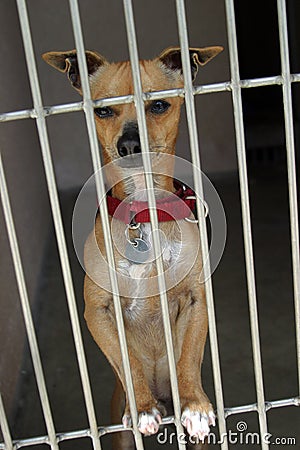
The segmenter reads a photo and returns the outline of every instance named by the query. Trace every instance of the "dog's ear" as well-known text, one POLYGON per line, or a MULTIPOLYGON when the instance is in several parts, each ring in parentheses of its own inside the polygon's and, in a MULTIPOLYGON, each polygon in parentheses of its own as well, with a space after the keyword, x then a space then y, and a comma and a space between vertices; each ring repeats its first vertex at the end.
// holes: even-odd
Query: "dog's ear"
MULTIPOLYGON (((71 51, 63 52, 48 52, 43 54, 42 58, 50 65, 61 72, 67 73, 68 78, 71 83, 73 87, 81 93, 81 83, 78 65, 76 49, 71 51)), ((107 62, 104 57, 99 54, 95 52, 89 51, 85 51, 88 71, 89 76, 93 74, 98 70, 98 68, 106 64, 107 62)))
MULTIPOLYGON (((198 67, 204 65, 216 56, 222 51, 223 51, 223 47, 219 46, 209 46, 211 47, 197 48, 189 48, 190 61, 191 65, 192 77, 193 82, 196 77, 198 71, 198 67)), ((181 53, 181 49, 178 47, 170 47, 165 50, 160 54, 158 58, 163 64, 166 68, 172 71, 180 71, 181 75, 183 73, 182 66, 181 53)))

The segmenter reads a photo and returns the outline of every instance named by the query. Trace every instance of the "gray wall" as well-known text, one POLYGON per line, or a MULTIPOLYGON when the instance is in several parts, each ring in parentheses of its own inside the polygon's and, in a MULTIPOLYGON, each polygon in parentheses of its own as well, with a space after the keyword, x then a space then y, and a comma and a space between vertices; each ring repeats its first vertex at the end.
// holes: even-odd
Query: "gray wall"
MULTIPOLYGON (((15 222, 25 273, 30 298, 33 304, 35 296, 45 244, 49 231, 49 223, 50 217, 48 200, 35 123, 29 120, 1 124, 0 143, 0 148, 3 158, 15 222)), ((17 384, 25 341, 24 325, 19 303, 19 298, 1 207, 0 209, 0 359, 0 389, 4 397, 6 407, 10 409, 17 384)), ((0 76, 0 111, 4 112, 31 107, 32 105, 17 18, 14 2, 7 0, 0 3, 0 53, 2 62, 0 76)))
MULTIPOLYGON (((50 219, 49 204, 35 123, 29 120, 1 125, 0 144, 8 179, 10 192, 31 301, 34 302, 50 219)), ((61 50, 75 48, 67 0, 30 0, 28 6, 44 104, 49 105, 80 100, 79 96, 73 91, 64 77, 45 64, 39 54, 49 50, 61 50)), ((0 372, 1 386, 6 406, 10 409, 17 384, 24 345, 24 328, 14 274, 2 216, 0 215, 1 294, 0 301, 0 372)), ((197 97, 197 109, 202 161, 204 170, 211 173, 235 170, 236 166, 231 103, 229 93, 197 97)), ((52 117, 47 120, 58 185, 60 190, 73 189, 83 184, 92 172, 86 129, 83 113, 73 113, 52 117)), ((32 104, 15 4, 10 0, 2 0, 0 4, 0 53, 1 57, 0 112, 29 108, 32 104)), ((121 0, 84 0, 80 2, 86 48, 99 51, 111 60, 128 59, 128 53, 121 0)), ((196 83, 211 83, 229 79, 227 46, 223 2, 216 0, 187 0, 190 45, 197 46, 219 44, 225 46, 225 51, 201 71, 196 83)), ((178 45, 178 38, 174 2, 170 0, 134 1, 140 54, 141 58, 151 58, 170 45, 178 45)), ((178 154, 189 159, 189 145, 184 116, 178 143, 178 154)))

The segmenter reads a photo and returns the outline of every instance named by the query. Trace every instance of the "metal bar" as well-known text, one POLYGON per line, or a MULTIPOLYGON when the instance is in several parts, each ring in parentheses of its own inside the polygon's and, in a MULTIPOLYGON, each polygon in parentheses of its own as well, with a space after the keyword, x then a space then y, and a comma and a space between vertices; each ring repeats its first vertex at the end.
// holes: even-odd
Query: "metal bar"
MULTIPOLYGON (((131 371, 122 310, 119 294, 118 282, 115 267, 114 255, 106 202, 99 202, 100 213, 105 241, 105 246, 108 262, 110 280, 113 292, 113 299, 121 353, 124 373, 128 398, 133 426, 134 436, 137 450, 143 450, 144 447, 141 434, 138 429, 138 417, 133 383, 131 371)), ((76 46, 77 50, 78 62, 82 85, 84 110, 85 113, 93 165, 95 176, 98 199, 104 198, 106 194, 104 183, 100 170, 101 164, 96 129, 95 125, 93 104, 90 91, 83 38, 78 5, 77 0, 69 0, 72 22, 76 46)))
POLYGON ((239 84, 241 88, 249 88, 264 87, 268 86, 281 85, 282 83, 282 77, 279 75, 275 76, 269 77, 255 78, 257 79, 250 79, 240 80, 239 84))
POLYGON ((29 110, 23 110, 10 112, 2 113, 0 115, 0 122, 7 122, 17 120, 32 118, 32 114, 33 110, 31 109, 27 109, 29 110))
MULTIPOLYGON (((252 79, 240 80, 240 88, 250 88, 263 87, 283 84, 282 75, 278 75, 276 76, 252 79)), ((49 106, 43 107, 43 113, 45 117, 53 115, 79 111, 83 110, 83 102, 75 102, 73 103, 49 106)), ((232 89, 232 84, 228 80, 227 82, 215 83, 196 86, 194 88, 194 95, 199 95, 213 93, 231 91, 232 89)), ((0 122, 5 122, 31 118, 36 119, 36 114, 34 109, 27 109, 29 110, 11 111, 13 112, 0 113, 0 122)), ((184 97, 184 89, 179 88, 148 93, 143 93, 143 99, 148 101, 157 99, 174 97, 179 96, 184 97)), ((132 95, 126 95, 117 97, 95 100, 92 102, 94 108, 99 107, 116 105, 130 103, 134 101, 132 95)), ((290 82, 293 83, 300 82, 300 73, 290 75, 290 82)))
POLYGON ((86 361, 82 339, 74 290, 63 226, 52 160, 43 107, 31 36, 30 28, 25 0, 17 0, 18 11, 26 57, 27 65, 36 117, 37 126, 41 147, 49 194, 60 258, 67 298, 74 339, 80 372, 84 395, 87 413, 95 450, 101 450, 100 441, 97 434, 97 425, 86 361))
MULTIPOLYGON (((265 406, 266 412, 271 409, 294 406, 299 407, 300 405, 300 397, 293 397, 293 398, 271 401, 266 401, 265 406)), ((62 442, 67 440, 71 440, 90 437, 90 429, 84 429, 80 430, 62 433, 57 434, 57 441, 62 442)), ((16 449, 33 445, 44 444, 48 444, 48 436, 42 436, 26 439, 13 441, 13 448, 16 449)), ((258 408, 257 403, 227 408, 225 408, 225 414, 226 418, 232 415, 236 415, 251 412, 256 412, 258 408)), ((112 433, 125 431, 123 424, 117 425, 101 426, 98 428, 99 436, 103 436, 112 433)), ((162 418, 162 425, 174 424, 174 416, 170 416, 162 418)), ((0 450, 7 450, 5 442, 0 444, 0 450)))
POLYGON ((49 436, 48 440, 50 443, 53 450, 58 450, 53 419, 47 392, 37 341, 33 322, 23 268, 15 229, 11 207, 10 203, 1 154, 0 155, 0 187, 2 203, 7 230, 13 261, 17 282, 21 303, 25 324, 30 349, 40 398, 48 435, 49 436))
POLYGON ((269 409, 282 407, 293 406, 300 407, 300 397, 292 397, 294 398, 276 400, 274 401, 267 401, 266 404, 266 410, 270 410, 269 409))
MULTIPOLYGON (((255 275, 252 238, 251 221, 249 198, 247 169, 245 143, 242 102, 240 80, 235 17, 234 4, 233 0, 225 0, 230 63, 232 82, 232 99, 233 103, 237 150, 239 173, 243 227, 247 280, 251 333, 254 362, 254 367, 260 430, 262 436, 267 433, 267 421, 266 412, 264 407, 265 403, 262 366, 260 344, 259 327, 257 305, 255 275)), ((268 443, 262 442, 261 447, 265 449, 269 448, 268 443)))
MULTIPOLYGON (((0 392, 0 425, 4 441, 5 450, 13 450, 13 444, 9 428, 8 422, 5 411, 2 396, 0 392)), ((1 154, 0 157, 1 159, 1 154)))
POLYGON ((293 278, 294 297, 295 309, 296 339, 297 352, 298 372, 298 386, 300 395, 300 268, 299 249, 300 245, 299 240, 299 231, 297 189, 296 159, 295 152, 293 114, 291 84, 290 77, 290 66, 286 6, 285 0, 278 0, 277 2, 281 59, 282 75, 283 82, 282 86, 284 110, 286 144, 288 176, 289 199, 290 215, 291 242, 292 252, 293 278))
POLYGON ((191 72, 187 26, 184 0, 176 0, 178 29, 181 49, 181 55, 183 70, 186 108, 190 142, 191 153, 193 165, 193 175, 197 197, 197 207, 199 222, 200 239, 201 245, 202 257, 205 262, 203 269, 204 273, 206 295, 209 326, 209 335, 210 339, 212 360, 214 383, 217 406, 217 411, 220 435, 226 436, 221 446, 222 449, 227 450, 228 444, 224 411, 224 405, 222 383, 219 355, 217 333, 215 315, 213 290, 210 270, 208 241, 206 223, 200 198, 204 198, 203 184, 201 178, 197 169, 201 170, 201 166, 197 128, 197 124, 191 72))
MULTIPOLYGON (((265 404, 265 410, 268 411, 271 409, 279 408, 283 407, 294 406, 299 407, 300 405, 300 398, 298 397, 294 397, 292 398, 273 401, 266 401, 265 404)), ((225 416, 226 418, 231 415, 233 415, 250 412, 256 412, 258 411, 258 407, 257 403, 245 405, 229 408, 225 408, 225 416)))
MULTIPOLYGON (((173 345, 166 288, 159 236, 155 231, 159 229, 158 223, 153 181, 146 121, 140 71, 134 19, 132 4, 131 0, 123 0, 125 16, 128 44, 130 57, 134 89, 134 96, 140 137, 145 178, 152 230, 153 244, 157 271, 164 331, 170 375, 170 380, 172 395, 175 418, 175 425, 178 434, 183 434, 183 428, 181 422, 181 411, 176 370, 176 366, 173 345)), ((186 449, 185 445, 179 441, 178 446, 179 450, 186 449)))

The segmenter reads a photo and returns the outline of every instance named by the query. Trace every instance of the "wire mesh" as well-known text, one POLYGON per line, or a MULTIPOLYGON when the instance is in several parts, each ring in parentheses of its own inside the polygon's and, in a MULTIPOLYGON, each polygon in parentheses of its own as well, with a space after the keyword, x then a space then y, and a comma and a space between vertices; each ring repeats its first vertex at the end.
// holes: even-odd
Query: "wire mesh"
MULTIPOLYGON (((93 101, 90 95, 79 9, 77 0, 69 0, 71 17, 78 55, 83 92, 83 101, 46 107, 42 103, 25 0, 17 0, 18 9, 34 105, 33 109, 0 113, 0 123, 31 118, 36 121, 39 135, 60 256, 74 338, 90 428, 66 433, 56 433, 52 416, 30 311, 22 265, 10 207, 3 165, 0 158, 1 191, 2 201, 26 325, 48 435, 13 442, 9 430, 6 414, 0 396, 0 420, 4 441, 0 445, 0 449, 14 449, 44 443, 57 450, 60 442, 90 436, 95 450, 101 450, 100 436, 124 430, 123 425, 97 426, 95 413, 78 316, 57 191, 45 118, 49 116, 83 110, 85 114, 93 163, 95 173, 101 166, 93 111, 95 107, 109 106, 134 102, 136 106, 152 226, 158 228, 150 158, 148 152, 148 139, 144 108, 145 101, 179 96, 185 98, 193 164, 200 170, 201 166, 198 147, 198 137, 193 96, 227 91, 231 92, 233 101, 243 218, 243 223, 252 343, 253 349, 257 399, 256 403, 228 408, 224 406, 212 283, 209 277, 206 286, 214 379, 220 434, 226 435, 226 418, 231 415, 254 411, 258 413, 261 434, 267 434, 267 411, 273 408, 292 406, 300 406, 299 396, 286 399, 271 401, 265 401, 261 356, 252 242, 251 221, 250 213, 241 90, 274 85, 282 85, 289 184, 291 239, 293 270, 296 331, 298 359, 300 365, 300 282, 299 237, 295 153, 291 85, 300 81, 300 74, 290 74, 286 4, 285 0, 277 0, 282 73, 277 76, 245 80, 240 80, 233 0, 225 0, 231 72, 231 81, 193 87, 190 75, 190 63, 188 53, 188 39, 184 0, 176 0, 177 15, 185 84, 183 88, 147 93, 142 93, 132 1, 124 0, 124 12, 126 20, 129 50, 135 90, 134 95, 103 99, 93 101)), ((113 297, 126 382, 133 422, 133 428, 137 450, 144 449, 142 439, 137 427, 137 413, 118 287, 114 269, 114 259, 106 203, 101 201, 101 214, 105 237, 106 250, 111 269, 109 278, 114 286, 113 297)), ((183 431, 180 421, 180 404, 168 309, 168 302, 161 258, 158 255, 157 262, 162 310, 175 414, 163 419, 163 425, 175 424, 179 434, 183 431)), ((205 223, 200 223, 202 250, 203 256, 208 253, 207 239, 205 223)), ((105 194, 104 181, 99 174, 96 185, 99 199, 105 194)), ((198 193, 203 191, 202 180, 195 171, 194 180, 198 193)), ((154 237, 155 254, 160 255, 160 241, 154 237)), ((261 448, 267 449, 269 445, 262 441, 261 448)), ((221 449, 228 449, 226 438, 221 449)), ((179 444, 180 450, 185 449, 185 444, 179 444)), ((199 211, 202 206, 198 201, 197 207, 199 211)), ((299 383, 300 387, 300 368, 299 364, 299 383)), ((204 215, 199 214, 200 221, 204 215)))

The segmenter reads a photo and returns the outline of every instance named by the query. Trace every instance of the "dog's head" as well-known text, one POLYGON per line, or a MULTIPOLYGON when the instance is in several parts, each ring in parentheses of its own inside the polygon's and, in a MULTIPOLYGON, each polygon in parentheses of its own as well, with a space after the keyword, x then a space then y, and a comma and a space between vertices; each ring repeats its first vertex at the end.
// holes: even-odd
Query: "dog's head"
MULTIPOLYGON (((95 108, 95 115, 98 137, 103 148, 104 162, 107 163, 121 156, 134 155, 141 152, 140 142, 136 112, 134 104, 123 104, 114 106, 95 108)), ((130 62, 110 63, 102 56, 96 52, 86 51, 86 58, 92 97, 94 100, 133 94, 134 90, 130 62)), ((178 97, 149 101, 145 103, 145 108, 149 141, 150 151, 173 153, 177 136, 181 105, 183 100, 178 97)), ((147 60, 140 61, 140 68, 143 92, 151 92, 183 87, 183 74, 180 48, 168 48, 153 60, 147 60)), ((43 55, 44 60, 59 71, 66 73, 71 84, 81 95, 82 93, 76 50, 65 52, 48 52, 43 55)), ((201 48, 189 48, 193 81, 196 77, 199 67, 207 63, 224 49, 219 46, 201 48)))

